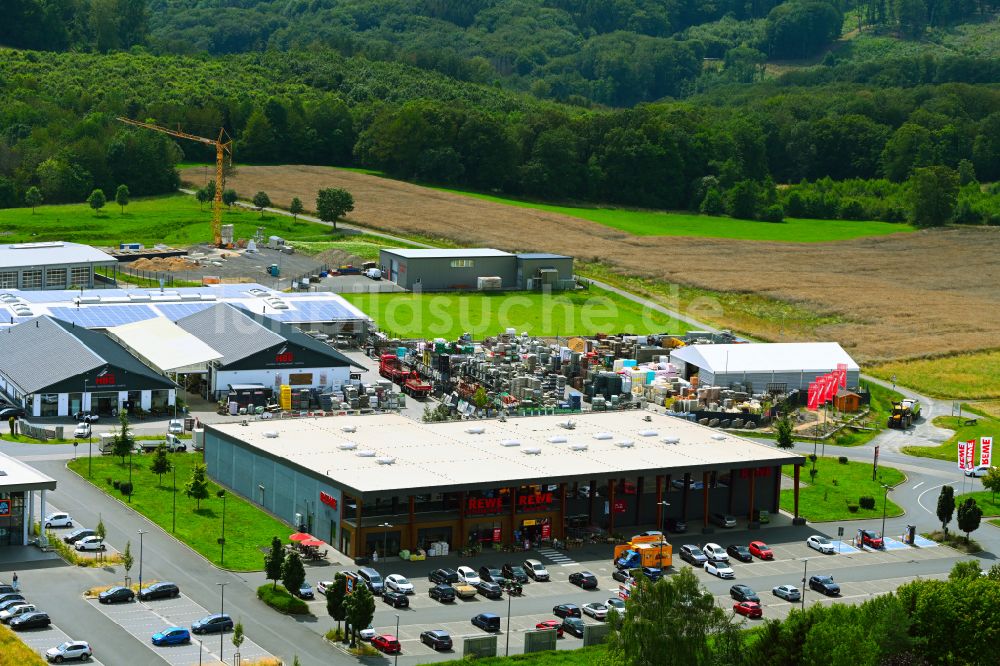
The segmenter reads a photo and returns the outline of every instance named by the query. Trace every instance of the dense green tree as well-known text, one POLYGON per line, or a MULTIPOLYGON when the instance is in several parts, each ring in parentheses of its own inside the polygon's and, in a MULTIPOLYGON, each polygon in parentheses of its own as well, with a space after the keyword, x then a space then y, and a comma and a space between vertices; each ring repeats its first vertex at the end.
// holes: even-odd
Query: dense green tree
POLYGON ((711 187, 705 194, 699 208, 700 212, 709 215, 721 215, 725 210, 725 206, 722 194, 717 187, 711 187))
POLYGON ((277 582, 282 576, 285 554, 283 544, 279 538, 276 536, 272 538, 269 552, 265 555, 264 564, 266 578, 273 581, 272 589, 276 588, 277 582))
POLYGON ((128 186, 124 184, 120 184, 117 188, 115 194, 115 201, 121 208, 122 214, 124 214, 125 206, 128 205, 130 192, 128 186))
POLYGON ((957 515, 957 520, 959 529, 966 533, 966 541, 969 542, 971 532, 977 530, 980 525, 983 512, 974 499, 969 497, 958 506, 957 515))
POLYGON ((793 429, 793 423, 788 413, 782 413, 775 422, 774 427, 776 440, 776 444, 779 448, 786 449, 794 448, 793 429))
POLYGON ((52 203, 59 203, 83 200, 92 189, 93 180, 90 173, 78 164, 72 163, 61 157, 50 157, 37 166, 36 171, 41 191, 46 200, 52 203))
POLYGON ((237 192, 233 189, 224 189, 222 197, 223 202, 226 206, 231 208, 234 203, 238 202, 238 197, 237 192))
POLYGON ((907 179, 914 168, 934 164, 936 160, 936 149, 933 134, 929 129, 914 123, 905 123, 888 139, 882 154, 882 168, 885 175, 891 180, 899 182, 907 179))
POLYGON ((347 580, 345 576, 341 571, 334 575, 333 585, 327 589, 326 598, 326 605, 327 611, 331 618, 337 622, 337 630, 340 631, 340 624, 346 617, 346 607, 345 607, 347 580))
POLYGON ((1000 112, 994 112, 985 117, 980 124, 979 131, 974 140, 972 152, 972 157, 977 175, 985 182, 994 181, 1000 179, 1000 112))
POLYGON ((986 475, 981 478, 982 485, 985 489, 990 491, 992 495, 992 499, 995 503, 995 497, 997 492, 1000 491, 1000 468, 993 466, 991 466, 986 475))
POLYGON ((290 594, 297 595, 306 578, 305 570, 298 552, 290 552, 285 556, 282 568, 282 581, 283 585, 290 594))
POLYGON ((916 169, 908 182, 910 190, 911 202, 910 219, 917 226, 926 227, 943 225, 951 220, 955 212, 959 188, 957 172, 941 165, 916 169))
POLYGON ((351 647, 356 647, 358 633, 373 621, 375 610, 375 600, 367 585, 361 584, 356 586, 354 590, 345 601, 346 619, 350 628, 351 647))
POLYGON ((948 525, 951 521, 954 515, 955 508, 954 489, 951 485, 945 485, 941 487, 936 507, 936 516, 942 525, 942 529, 947 535, 948 529, 948 525))
POLYGON ((35 208, 43 203, 44 198, 40 190, 36 186, 32 186, 25 192, 25 203, 32 208, 32 214, 35 214, 35 208))
POLYGON ((919 38, 924 34, 927 24, 927 5, 925 0, 894 0, 893 7, 900 32, 905 36, 913 38, 919 38))
POLYGON ((150 471, 158 476, 158 485, 162 485, 162 476, 171 471, 173 465, 168 456, 166 444, 161 442, 157 447, 152 461, 150 465, 150 471))
POLYGON ((270 121, 262 109, 255 109, 248 119, 239 140, 237 148, 240 152, 241 158, 251 162, 273 162, 278 156, 278 136, 272 127, 270 121))
POLYGON ((119 424, 113 435, 112 448, 113 455, 120 457, 123 465, 125 461, 125 457, 134 449, 135 443, 126 409, 120 409, 118 415, 119 424))
POLYGON ((259 211, 261 215, 261 219, 263 219, 264 209, 270 207, 272 203, 267 193, 263 191, 259 191, 253 196, 252 203, 255 209, 259 211))
POLYGON ((107 145, 106 158, 108 176, 113 182, 126 185, 131 196, 146 196, 171 191, 179 187, 179 179, 174 167, 179 158, 179 149, 176 143, 159 133, 138 129, 122 129, 115 133, 107 145))
POLYGON ((208 484, 206 477, 206 465, 197 462, 193 467, 191 476, 189 480, 185 485, 185 495, 196 500, 196 511, 200 509, 200 501, 209 498, 208 484))
POLYGON ((317 216, 321 220, 332 224, 336 230, 336 221, 354 209, 354 199, 350 192, 341 188, 327 188, 318 191, 316 205, 317 216))
POLYGON ((803 58, 823 48, 840 35, 843 23, 842 13, 837 7, 822 0, 792 0, 779 5, 770 11, 767 17, 767 37, 771 55, 780 58, 803 58))
POLYGON ((297 197, 293 197, 290 203, 289 212, 292 213, 294 219, 297 219, 297 216, 303 212, 304 208, 301 200, 297 197))
POLYGON ((751 180, 742 180, 734 185, 726 194, 726 212, 734 218, 751 220, 755 218, 759 203, 759 187, 751 180))

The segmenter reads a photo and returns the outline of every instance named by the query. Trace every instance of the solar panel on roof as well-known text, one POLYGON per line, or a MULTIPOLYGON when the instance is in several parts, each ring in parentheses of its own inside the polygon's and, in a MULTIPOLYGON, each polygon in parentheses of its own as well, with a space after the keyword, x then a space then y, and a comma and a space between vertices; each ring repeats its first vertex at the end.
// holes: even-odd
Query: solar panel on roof
POLYGON ((88 328, 108 328, 144 320, 156 318, 156 313, 149 307, 145 305, 109 305, 105 306, 93 306, 81 308, 59 307, 50 307, 50 312, 53 317, 88 328))
POLYGON ((295 309, 277 312, 269 308, 264 314, 275 319, 286 322, 335 321, 359 319, 357 315, 338 301, 316 302, 300 301, 291 303, 295 309))
POLYGON ((190 315, 195 314, 214 305, 212 302, 200 302, 198 303, 170 303, 158 304, 157 309, 166 317, 172 321, 176 321, 190 315))

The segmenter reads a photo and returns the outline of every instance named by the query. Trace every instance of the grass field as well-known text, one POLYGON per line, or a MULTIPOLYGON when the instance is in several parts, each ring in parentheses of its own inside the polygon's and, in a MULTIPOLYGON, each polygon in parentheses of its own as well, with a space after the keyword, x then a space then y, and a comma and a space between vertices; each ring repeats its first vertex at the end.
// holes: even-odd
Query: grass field
MULTIPOLYGON (((190 478, 194 463, 202 461, 199 454, 178 454, 169 456, 176 469, 177 490, 176 501, 176 537, 214 564, 220 565, 220 548, 216 540, 221 536, 222 516, 222 500, 216 497, 219 486, 209 481, 209 498, 201 501, 200 509, 196 507, 196 501, 185 496, 183 487, 190 478)), ((233 493, 226 496, 226 543, 224 568, 241 571, 262 570, 264 553, 274 536, 284 539, 292 529, 233 493)), ((130 506, 169 532, 172 528, 172 474, 163 475, 162 487, 158 483, 158 477, 149 471, 152 454, 132 456, 132 478, 134 490, 130 506)), ((127 482, 129 475, 128 459, 123 466, 118 457, 102 456, 93 458, 93 486, 124 502, 125 498, 106 481, 107 477, 127 482)), ((87 456, 69 461, 68 466, 87 480, 87 456)))
POLYGON ((975 499, 976 503, 983 512, 984 517, 1000 516, 1000 497, 996 497, 991 491, 976 491, 955 496, 956 512, 959 505, 969 498, 975 499))
MULTIPOLYGON (((150 246, 159 243, 182 246, 211 241, 211 205, 200 206, 192 195, 177 194, 166 196, 137 199, 127 206, 124 213, 113 202, 98 215, 84 203, 37 207, 34 216, 30 208, 0 209, 0 232, 5 233, 4 242, 48 241, 61 240, 103 246, 116 246, 120 242, 140 242, 150 246)), ((279 215, 265 215, 263 220, 258 213, 237 208, 223 210, 223 224, 234 224, 236 238, 251 238, 259 226, 265 227, 267 235, 274 234, 290 240, 320 241, 329 240, 331 230, 326 226, 279 215)))
POLYGON ((903 447, 902 451, 906 454, 918 457, 923 457, 949 461, 957 463, 957 442, 966 441, 984 436, 1000 436, 1000 421, 986 417, 978 417, 975 425, 963 425, 964 419, 950 416, 939 416, 932 421, 937 426, 954 430, 955 434, 939 446, 911 446, 903 447))
POLYGON ((1000 398, 1000 349, 974 353, 928 359, 892 362, 878 365, 868 370, 873 375, 888 381, 895 375, 897 384, 904 385, 929 396, 956 399, 983 399, 1000 398))
MULTIPOLYGON (((814 481, 810 480, 809 471, 813 466, 808 461, 801 471, 800 504, 800 515, 812 522, 842 521, 881 517, 883 509, 882 501, 884 492, 880 483, 895 486, 905 481, 905 475, 897 469, 879 466, 877 481, 872 481, 872 466, 867 463, 850 461, 841 465, 836 457, 819 457, 816 462, 817 474, 814 481), (849 511, 848 503, 857 504, 861 496, 870 496, 876 499, 875 509, 858 508, 856 512, 849 511)), ((794 489, 781 490, 780 506, 791 513, 794 509, 794 489)), ((903 510, 891 500, 891 493, 886 508, 888 518, 903 515, 903 510)), ((786 467, 783 472, 788 476, 792 475, 792 467, 786 467)))
POLYGON ((526 292, 452 294, 440 293, 381 293, 343 294, 346 299, 372 316, 383 331, 401 337, 441 337, 454 340, 463 333, 470 332, 476 339, 501 333, 508 327, 515 328, 518 333, 525 331, 534 336, 553 337, 625 332, 636 334, 663 332, 686 332, 690 326, 614 294, 594 289, 581 292, 545 294, 526 292))
POLYGON ((32 649, 22 642, 15 632, 4 626, 0 625, 0 666, 43 666, 47 663, 32 649))

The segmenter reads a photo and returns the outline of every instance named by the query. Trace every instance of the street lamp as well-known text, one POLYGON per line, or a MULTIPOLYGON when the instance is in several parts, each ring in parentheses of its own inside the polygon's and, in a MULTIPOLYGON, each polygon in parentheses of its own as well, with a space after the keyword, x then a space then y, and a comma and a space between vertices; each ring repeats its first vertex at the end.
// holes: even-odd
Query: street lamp
POLYGON ((893 490, 893 488, 886 484, 881 484, 884 490, 883 513, 882 522, 882 526, 881 535, 883 539, 883 545, 884 543, 884 534, 886 517, 887 501, 887 496, 889 491, 893 490))
POLYGON ((665 541, 667 509, 670 505, 670 503, 664 500, 659 502, 659 505, 663 506, 661 526, 660 553, 660 562, 661 568, 663 563, 663 546, 665 541))
POLYGON ((508 604, 505 638, 506 642, 505 652, 505 656, 509 656, 510 623, 511 610, 511 606, 512 596, 508 588, 507 598, 508 604))
MULTIPOLYGON (((220 598, 220 615, 224 614, 224 589, 228 582, 220 582, 216 584, 220 587, 221 600, 220 598)), ((224 661, 223 656, 223 651, 224 643, 223 639, 225 635, 225 631, 220 631, 220 661, 224 661)))
POLYGON ((809 558, 803 558, 802 560, 804 565, 802 583, 802 588, 800 596, 801 608, 804 612, 805 603, 805 599, 807 587, 807 567, 809 558))
POLYGON ((147 532, 140 529, 138 533, 140 537, 140 548, 139 571, 139 587, 140 593, 142 588, 142 575, 143 553, 143 535, 147 532))
POLYGON ((387 522, 385 522, 377 526, 384 529, 383 550, 383 557, 388 557, 387 544, 387 538, 388 530, 394 526, 387 522))
POLYGON ((176 485, 176 465, 172 465, 173 486, 172 501, 172 533, 176 533, 176 496, 177 492, 176 485))
MULTIPOLYGON (((399 628, 400 618, 399 614, 396 614, 396 633, 395 633, 397 641, 399 640, 399 628)), ((397 650, 394 654, 394 666, 398 663, 398 657, 399 651, 397 650)))
POLYGON ((219 541, 221 548, 220 565, 224 565, 224 555, 225 535, 226 491, 221 489, 217 493, 217 497, 221 498, 223 503, 222 517, 221 534, 219 541))

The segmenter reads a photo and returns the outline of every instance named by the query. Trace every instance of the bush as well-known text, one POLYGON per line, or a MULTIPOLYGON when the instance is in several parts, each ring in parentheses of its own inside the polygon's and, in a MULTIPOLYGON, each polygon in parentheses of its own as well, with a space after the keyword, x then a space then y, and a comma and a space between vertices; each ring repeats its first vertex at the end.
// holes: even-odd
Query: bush
POLYGON ((270 583, 266 583, 257 589, 257 595, 265 604, 282 613, 289 614, 309 614, 308 605, 302 600, 293 596, 281 585, 274 586, 270 583))
POLYGON ((857 513, 859 509, 859 505, 851 503, 853 504, 848 504, 848 508, 849 512, 853 513, 857 513))
POLYGON ((845 456, 839 456, 838 459, 838 463, 844 465, 848 464, 848 458, 845 456))
POLYGON ((133 490, 133 484, 130 482, 121 482, 118 487, 120 491, 123 495, 131 495, 133 490))
POLYGON ((875 507, 875 498, 870 496, 863 496, 859 498, 859 503, 860 507, 869 510, 873 510, 875 507))
POLYGON ((815 478, 818 474, 819 470, 813 468, 809 470, 810 479, 815 482, 815 478))
POLYGON ((760 219, 763 221, 775 223, 780 223, 784 221, 784 211, 780 205, 774 204, 765 208, 761 214, 760 219))
POLYGON ((116 480, 113 481, 112 484, 115 489, 119 489, 120 487, 120 481, 116 479, 116 480))
POLYGON ((809 453, 808 458, 810 462, 815 462, 819 459, 818 458, 816 454, 810 454, 809 453))
POLYGON ((110 476, 105 478, 106 482, 108 485, 112 485, 113 484, 113 480, 110 476))

